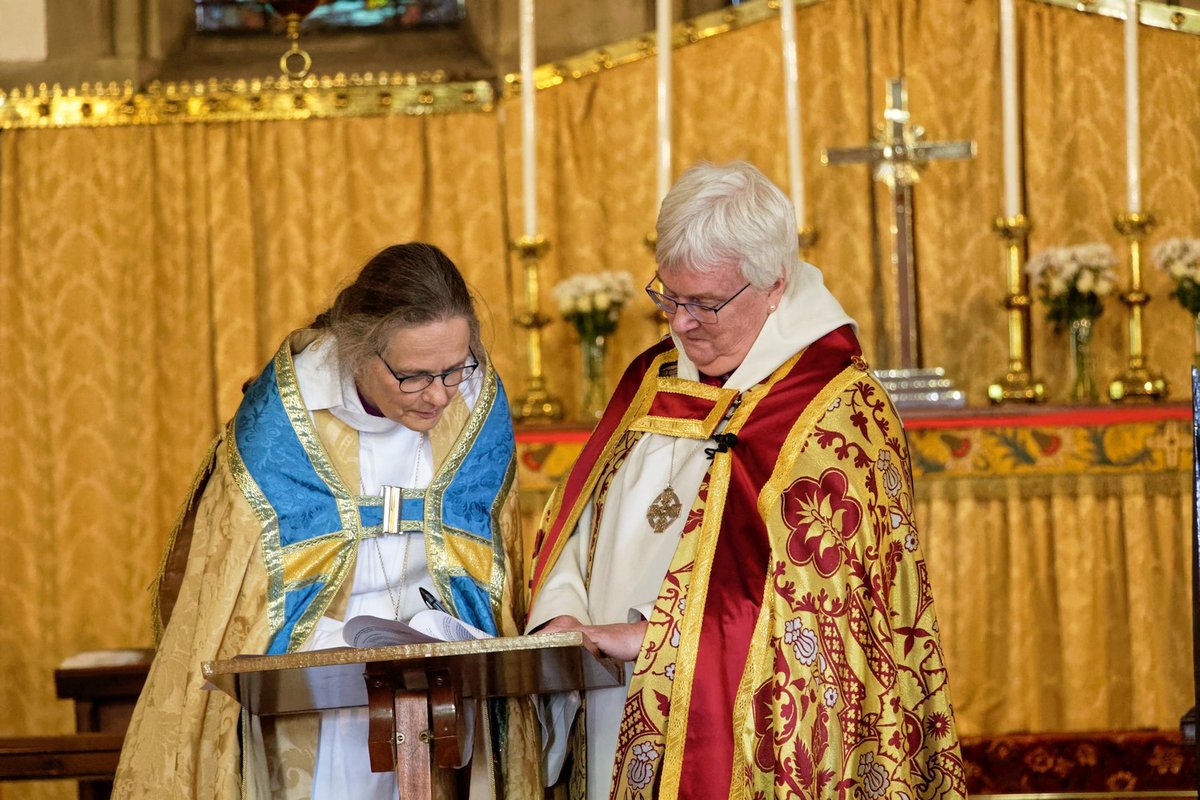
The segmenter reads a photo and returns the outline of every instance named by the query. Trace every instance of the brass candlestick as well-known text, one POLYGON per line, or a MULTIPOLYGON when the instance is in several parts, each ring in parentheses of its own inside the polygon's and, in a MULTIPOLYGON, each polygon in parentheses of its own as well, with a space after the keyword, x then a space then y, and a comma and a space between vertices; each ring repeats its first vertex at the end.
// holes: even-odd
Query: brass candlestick
POLYGON ((798 228, 798 244, 801 257, 803 258, 805 252, 813 248, 819 238, 816 229, 810 225, 805 225, 798 228))
POLYGON ((525 311, 516 319, 516 324, 527 330, 528 342, 528 391, 514 404, 513 413, 518 420, 535 422, 559 420, 562 416, 562 406, 560 401, 548 393, 545 387, 543 368, 542 329, 551 321, 541 313, 540 292, 540 259, 549 251, 549 244, 542 235, 522 236, 512 242, 511 249, 519 255, 523 262, 525 281, 525 311))
POLYGON ((1166 398, 1169 387, 1163 377, 1153 373, 1147 368, 1143 347, 1142 310, 1150 298, 1143 290, 1141 270, 1141 241, 1156 221, 1151 213, 1129 212, 1117 216, 1114 223, 1118 232, 1125 237, 1129 248, 1130 281, 1128 291, 1122 293, 1121 298, 1129 309, 1129 352, 1127 370, 1109 384, 1109 397, 1114 401, 1145 399, 1150 400, 1162 400, 1166 398))
POLYGON ((1021 213, 1011 217, 1000 217, 995 220, 993 227, 1003 240, 1006 269, 1007 293, 1004 303, 1008 318, 1008 365, 1006 374, 988 386, 988 398, 994 405, 1009 402, 1038 403, 1046 400, 1044 384, 1031 374, 1032 365, 1030 341, 1030 316, 1031 302, 1028 277, 1022 268, 1026 258, 1028 236, 1032 227, 1028 218, 1021 213))

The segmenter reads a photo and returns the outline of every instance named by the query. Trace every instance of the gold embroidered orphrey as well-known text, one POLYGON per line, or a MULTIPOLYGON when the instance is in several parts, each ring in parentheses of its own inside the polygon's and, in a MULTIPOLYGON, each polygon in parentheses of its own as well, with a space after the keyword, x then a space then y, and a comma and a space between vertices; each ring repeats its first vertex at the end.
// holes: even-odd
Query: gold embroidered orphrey
MULTIPOLYGON (((682 510, 682 502, 673 487, 673 481, 676 476, 675 451, 679 440, 677 436, 672 439, 670 468, 668 474, 667 485, 647 507, 646 518, 653 532, 659 534, 665 532, 679 517, 682 510)), ((740 396, 735 390, 726 405, 717 404, 709 417, 712 423, 703 433, 700 440, 687 457, 691 457, 711 436, 715 428, 723 421, 729 419, 733 412, 740 404, 740 396)))

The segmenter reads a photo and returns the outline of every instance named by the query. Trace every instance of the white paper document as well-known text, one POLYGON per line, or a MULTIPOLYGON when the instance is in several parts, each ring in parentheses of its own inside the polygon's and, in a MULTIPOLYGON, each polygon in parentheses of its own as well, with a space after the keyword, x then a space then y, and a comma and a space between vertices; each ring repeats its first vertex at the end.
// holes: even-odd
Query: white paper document
POLYGON ((344 640, 352 646, 363 648, 385 647, 399 645, 436 643, 442 641, 459 641, 473 639, 491 638, 491 635, 460 620, 441 610, 427 609, 416 614, 407 623, 366 615, 357 616, 347 621, 343 630, 344 640))

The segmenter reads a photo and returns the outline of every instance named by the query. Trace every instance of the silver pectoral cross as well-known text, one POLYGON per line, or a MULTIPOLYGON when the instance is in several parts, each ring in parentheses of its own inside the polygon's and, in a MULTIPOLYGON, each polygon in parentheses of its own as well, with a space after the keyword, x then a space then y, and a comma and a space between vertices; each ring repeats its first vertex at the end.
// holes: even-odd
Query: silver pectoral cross
POLYGON ((917 283, 917 265, 914 226, 913 186, 919 181, 921 170, 931 161, 950 159, 969 159, 975 156, 975 143, 971 141, 924 142, 924 129, 911 124, 904 79, 888 80, 888 99, 883 123, 875 140, 867 146, 827 149, 822 156, 822 163, 828 165, 867 164, 871 166, 874 178, 888 186, 892 202, 893 220, 891 227, 894 243, 892 261, 898 286, 897 317, 899 331, 895 357, 901 370, 923 368, 917 283))

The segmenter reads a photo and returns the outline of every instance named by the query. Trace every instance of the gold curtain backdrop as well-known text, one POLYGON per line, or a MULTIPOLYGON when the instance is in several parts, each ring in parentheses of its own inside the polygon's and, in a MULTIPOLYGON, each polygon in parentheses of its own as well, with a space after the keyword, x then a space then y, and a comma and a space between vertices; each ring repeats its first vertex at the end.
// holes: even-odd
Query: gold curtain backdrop
POLYGON ((0 433, 0 602, 5 622, 0 628, 0 729, 8 736, 71 730, 72 710, 53 699, 52 669, 65 657, 82 650, 151 645, 148 590, 183 495, 210 440, 236 407, 243 382, 257 373, 286 332, 307 322, 332 300, 337 287, 374 251, 397 240, 434 239, 451 255, 483 298, 486 333, 505 376, 518 372, 507 289, 495 118, 477 114, 454 117, 386 117, 363 119, 5 132, 0 138, 0 386, 4 410, 0 433))
POLYGON ((928 476, 918 481, 918 513, 931 574, 960 733, 970 735, 998 732, 1090 730, 1173 729, 1193 702, 1192 687, 1189 546, 1191 487, 1183 470, 1119 475, 1058 474, 981 479, 928 476))
MULTIPOLYGON (((511 324, 523 305, 507 244, 521 229, 519 100, 507 99, 492 112, 277 122, 242 122, 0 132, 0 321, 0 520, 0 733, 16 735, 70 730, 71 710, 51 699, 53 666, 78 650, 150 644, 148 587, 182 495, 207 444, 236 406, 240 389, 289 330, 310 320, 357 265, 382 245, 414 238, 437 242, 460 265, 484 301, 488 340, 512 396, 525 388, 524 335, 511 324)), ((905 68, 913 117, 933 139, 974 138, 978 158, 931 165, 917 189, 922 321, 927 361, 946 367, 976 405, 1007 363, 1002 248, 990 225, 1002 206, 997 3, 974 0, 825 0, 797 9, 807 206, 820 238, 810 255, 859 326, 871 360, 894 329, 885 200, 863 167, 822 168, 821 148, 864 144, 883 115, 883 81, 905 68)), ((1003 627, 979 586, 1005 587, 1028 572, 1043 586, 1105 554, 1116 569, 1135 570, 1119 532, 1087 521, 1139 519, 1121 500, 1123 485, 1080 483, 1078 503, 930 496, 921 513, 939 606, 966 643, 947 643, 963 718, 1012 730, 1017 705, 1058 690, 1064 699, 1095 691, 1101 668, 1051 684, 1033 642, 1064 649, 1086 643, 1067 617, 1028 616, 1050 629, 1020 632, 1003 627), (1011 635, 1016 650, 971 652, 977 638, 1011 635), (955 547, 975 547, 980 574, 957 573, 955 547), (1050 553, 1059 536, 1072 538, 1081 561, 1050 553), (1041 545, 1010 553, 1010 537, 1029 531, 1041 545)), ((1111 218, 1124 209, 1122 23, 1026 0, 1017 4, 1021 33, 1027 204, 1034 226, 1030 249, 1095 240, 1122 247, 1111 218)), ((543 265, 544 302, 553 317, 548 288, 570 273, 627 268, 641 284, 654 272, 644 240, 654 224, 655 93, 653 60, 647 59, 539 91, 539 216, 552 248, 543 265)), ((775 16, 675 50, 674 160, 676 173, 697 159, 748 158, 787 187, 778 20, 775 16)), ((1148 242, 1196 232, 1200 211, 1200 37, 1143 27, 1141 53, 1144 205, 1161 220, 1148 242)), ((1192 321, 1168 296, 1168 278, 1147 267, 1146 351, 1181 399, 1193 350, 1192 321)), ((1175 724, 1165 700, 1131 713, 1120 683, 1106 698, 1021 718, 1020 724, 1095 728, 1175 724)), ((548 384, 572 413, 577 406, 579 358, 574 334, 556 320, 545 340, 548 384)), ((635 296, 613 341, 610 378, 656 335, 648 303, 635 296)), ((1034 308, 1034 365, 1055 398, 1065 393, 1065 346, 1034 308)), ((1125 366, 1125 309, 1112 299, 1099 323, 1099 376, 1106 380, 1125 366)), ((1169 584, 1156 594, 1178 640, 1164 646, 1174 655, 1188 650, 1185 587, 1169 584)), ((1187 568, 1181 548, 1155 545, 1160 563, 1187 568)))
MULTIPOLYGON (((1121 258, 1120 274, 1128 280, 1128 252, 1112 224, 1116 214, 1128 211, 1125 175, 1125 124, 1122 22, 1031 2, 1019 5, 1024 57, 1023 93, 1027 204, 1033 225, 1031 252, 1055 245, 1100 241, 1114 245, 1121 258)), ((1145 257, 1155 243, 1171 236, 1200 236, 1200 87, 1200 38, 1143 26, 1139 42, 1140 121, 1143 210, 1154 213, 1160 223, 1148 234, 1145 257)), ((1195 344, 1192 323, 1185 311, 1168 296, 1172 282, 1146 258, 1143 271, 1145 289, 1153 299, 1145 311, 1145 348, 1149 366, 1167 377, 1174 398, 1187 398, 1190 384, 1188 369, 1195 344)), ((1128 359, 1125 308, 1113 298, 1095 327, 1097 375, 1106 380, 1123 371, 1128 359)), ((1038 308, 1034 342, 1048 387, 1063 396, 1066 376, 1054 373, 1050 365, 1067 363, 1067 341, 1049 333, 1038 308)))

